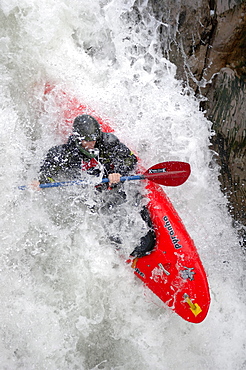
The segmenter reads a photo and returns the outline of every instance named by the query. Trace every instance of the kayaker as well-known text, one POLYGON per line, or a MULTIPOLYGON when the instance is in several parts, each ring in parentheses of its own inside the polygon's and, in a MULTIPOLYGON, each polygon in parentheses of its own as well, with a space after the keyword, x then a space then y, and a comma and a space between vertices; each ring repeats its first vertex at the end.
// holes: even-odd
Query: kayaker
MULTIPOLYGON (((99 124, 95 118, 89 115, 83 114, 75 118, 73 125, 73 131, 66 144, 59 145, 51 148, 48 152, 41 166, 39 176, 39 182, 35 184, 72 180, 81 178, 82 171, 86 171, 89 175, 107 177, 109 178, 109 183, 97 186, 97 190, 102 191, 106 188, 113 188, 115 196, 113 196, 113 203, 111 200, 110 208, 125 202, 126 195, 120 186, 120 176, 127 176, 136 167, 137 161, 136 157, 114 134, 102 132, 99 124)), ((155 233, 146 207, 144 207, 141 212, 142 217, 149 227, 147 234, 141 238, 140 243, 131 254, 132 257, 141 257, 152 251, 155 245, 155 233)))

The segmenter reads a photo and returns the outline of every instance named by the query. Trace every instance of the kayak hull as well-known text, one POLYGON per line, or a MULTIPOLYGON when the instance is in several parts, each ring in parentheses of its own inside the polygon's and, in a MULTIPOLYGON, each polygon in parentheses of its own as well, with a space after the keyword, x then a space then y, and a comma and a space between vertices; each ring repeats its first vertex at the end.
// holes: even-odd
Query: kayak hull
POLYGON ((179 216, 168 198, 160 186, 148 181, 146 185, 149 200, 148 207, 155 229, 157 240, 155 250, 151 254, 133 261, 132 266, 136 275, 169 307, 185 320, 194 323, 199 323, 204 320, 209 310, 210 300, 209 287, 205 271, 193 241, 186 230, 179 216))

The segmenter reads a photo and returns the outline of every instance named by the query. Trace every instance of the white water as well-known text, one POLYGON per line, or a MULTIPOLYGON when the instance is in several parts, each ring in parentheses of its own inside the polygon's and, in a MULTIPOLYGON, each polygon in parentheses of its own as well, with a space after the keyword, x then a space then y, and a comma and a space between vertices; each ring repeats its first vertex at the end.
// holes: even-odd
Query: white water
MULTIPOLYGON (((199 111, 199 104, 193 96, 185 94, 179 82, 174 79, 175 66, 160 57, 157 50, 156 21, 148 14, 144 0, 137 6, 142 18, 142 22, 132 10, 133 1, 127 0, 69 0, 21 0, 0 0, 1 39, 0 73, 1 83, 1 186, 1 229, 0 280, 1 303, 0 310, 0 357, 1 369, 50 370, 84 369, 187 370, 192 368, 203 369, 239 370, 246 367, 245 261, 226 209, 226 201, 219 189, 218 168, 212 161, 212 154, 209 148, 210 124, 199 111), (100 115, 111 120, 118 136, 138 153, 147 167, 164 160, 182 160, 191 163, 192 176, 181 188, 165 188, 194 240, 208 275, 211 291, 211 308, 205 321, 198 325, 187 323, 163 305, 135 278, 105 237, 102 220, 79 203, 79 192, 53 190, 42 192, 20 191, 15 186, 30 182, 37 174, 40 162, 47 149, 59 141, 51 127, 59 113, 52 101, 42 102, 45 81, 55 82, 57 86, 73 93, 95 109, 100 115)), ((129 215, 134 212, 129 206, 129 215)))

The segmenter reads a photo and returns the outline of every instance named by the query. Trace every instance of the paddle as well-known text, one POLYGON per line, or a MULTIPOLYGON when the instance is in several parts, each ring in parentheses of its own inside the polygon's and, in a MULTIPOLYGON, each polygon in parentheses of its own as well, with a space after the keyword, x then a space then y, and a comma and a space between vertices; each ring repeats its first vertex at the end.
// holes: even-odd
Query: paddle
MULTIPOLYGON (((162 185, 169 186, 178 186, 184 183, 188 178, 190 174, 190 166, 188 163, 175 161, 168 162, 163 162, 155 165, 151 167, 146 171, 143 174, 131 176, 124 176, 120 178, 121 182, 133 180, 142 180, 146 179, 162 185)), ((45 188, 65 186, 80 185, 86 183, 86 180, 71 180, 73 181, 58 182, 48 183, 39 185, 40 188, 45 188)), ((104 178, 100 183, 105 183, 109 182, 109 178, 104 178)), ((23 190, 27 188, 27 186, 19 186, 19 189, 23 190)))
POLYGON ((155 165, 150 168, 142 175, 140 175, 142 179, 147 179, 156 183, 167 186, 178 186, 183 184, 187 180, 189 176, 191 171, 189 163, 174 161, 164 162, 155 165))

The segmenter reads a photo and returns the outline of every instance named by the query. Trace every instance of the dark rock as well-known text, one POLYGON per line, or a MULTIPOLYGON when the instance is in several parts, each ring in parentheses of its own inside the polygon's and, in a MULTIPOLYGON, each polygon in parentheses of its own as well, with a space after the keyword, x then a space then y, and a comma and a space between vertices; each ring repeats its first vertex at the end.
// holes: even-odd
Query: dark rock
POLYGON ((203 102, 201 106, 207 116, 213 123, 213 128, 216 134, 212 139, 213 148, 218 152, 221 166, 221 185, 222 189, 230 201, 230 211, 236 221, 240 221, 242 225, 246 226, 246 124, 245 114, 246 110, 245 102, 246 66, 246 0, 183 0, 179 1, 169 0, 152 0, 151 2, 156 18, 168 26, 163 27, 160 37, 164 55, 177 65, 177 78, 183 80, 196 91, 197 95, 206 97, 207 101, 203 102))

